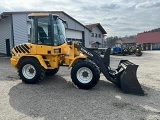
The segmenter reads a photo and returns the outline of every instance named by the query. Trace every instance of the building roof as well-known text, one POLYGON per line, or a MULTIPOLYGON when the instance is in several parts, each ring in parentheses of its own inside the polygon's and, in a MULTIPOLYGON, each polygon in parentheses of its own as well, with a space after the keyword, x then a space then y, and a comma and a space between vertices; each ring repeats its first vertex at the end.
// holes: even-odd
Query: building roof
POLYGON ((94 24, 86 25, 86 27, 92 31, 92 30, 94 27, 98 27, 102 33, 103 34, 107 34, 107 33, 101 25, 100 23, 96 23, 94 24))
POLYGON ((160 44, 160 32, 149 32, 147 33, 138 33, 137 36, 136 42, 139 43, 155 43, 159 42, 160 44))
POLYGON ((117 40, 116 43, 123 44, 129 44, 136 43, 136 40, 134 39, 128 39, 124 40, 117 40))
POLYGON ((78 23, 90 31, 91 31, 91 30, 81 23, 69 15, 63 11, 19 11, 15 12, 4 12, 0 14, 0 19, 3 18, 7 17, 8 15, 15 14, 24 14, 37 13, 54 13, 52 14, 57 13, 63 13, 64 14, 78 23))

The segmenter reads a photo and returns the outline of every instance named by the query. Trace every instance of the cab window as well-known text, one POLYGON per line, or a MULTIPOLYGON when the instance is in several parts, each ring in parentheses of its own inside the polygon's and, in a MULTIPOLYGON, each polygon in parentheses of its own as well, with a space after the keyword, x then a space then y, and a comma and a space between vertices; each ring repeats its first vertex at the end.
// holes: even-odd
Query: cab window
POLYGON ((37 31, 38 37, 38 44, 52 45, 51 44, 51 34, 50 25, 50 21, 48 17, 47 18, 45 17, 41 17, 39 18, 38 19, 37 31))

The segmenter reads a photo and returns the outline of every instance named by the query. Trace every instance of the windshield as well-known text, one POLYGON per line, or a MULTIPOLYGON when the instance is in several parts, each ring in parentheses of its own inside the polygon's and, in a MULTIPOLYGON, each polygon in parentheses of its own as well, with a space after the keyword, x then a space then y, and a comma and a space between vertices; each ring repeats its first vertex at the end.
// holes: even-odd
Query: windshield
POLYGON ((62 21, 63 20, 57 19, 56 18, 56 22, 54 24, 54 45, 57 46, 61 45, 66 42, 65 29, 64 25, 62 21))

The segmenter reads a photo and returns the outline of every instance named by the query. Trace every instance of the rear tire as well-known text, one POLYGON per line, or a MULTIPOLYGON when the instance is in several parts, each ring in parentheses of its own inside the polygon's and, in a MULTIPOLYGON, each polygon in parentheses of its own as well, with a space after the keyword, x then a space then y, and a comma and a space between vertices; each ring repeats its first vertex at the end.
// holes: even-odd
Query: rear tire
POLYGON ((21 78, 23 82, 29 84, 35 84, 39 82, 44 78, 45 74, 44 68, 42 67, 38 61, 34 58, 26 58, 24 59, 23 59, 19 65, 18 74, 19 72, 20 80, 21 78))
POLYGON ((72 67, 71 74, 72 81, 78 88, 83 89, 90 89, 94 87, 98 82, 100 77, 100 72, 96 64, 91 61, 87 60, 83 60, 85 61, 81 61, 77 63, 72 67))

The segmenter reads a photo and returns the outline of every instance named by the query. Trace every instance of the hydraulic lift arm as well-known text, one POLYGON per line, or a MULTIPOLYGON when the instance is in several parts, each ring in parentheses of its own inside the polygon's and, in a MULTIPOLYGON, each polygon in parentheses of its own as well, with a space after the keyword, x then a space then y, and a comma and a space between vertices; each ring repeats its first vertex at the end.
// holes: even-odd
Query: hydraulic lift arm
POLYGON ((117 69, 115 70, 111 70, 109 64, 110 66, 110 49, 107 49, 103 58, 97 53, 94 52, 89 50, 85 47, 84 47, 79 43, 74 43, 76 48, 80 51, 87 56, 87 58, 91 60, 96 63, 100 70, 107 79, 108 80, 116 85, 120 88, 121 88, 123 92, 128 93, 136 94, 140 95, 144 95, 144 93, 140 85, 136 76, 136 73, 138 66, 131 62, 127 60, 121 60, 119 64, 117 69))

